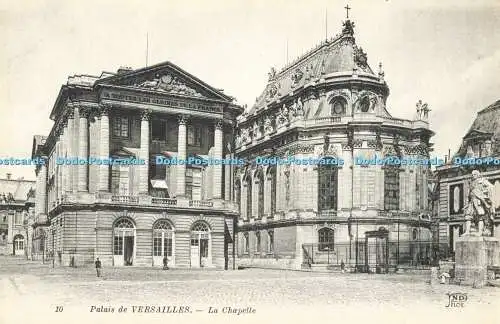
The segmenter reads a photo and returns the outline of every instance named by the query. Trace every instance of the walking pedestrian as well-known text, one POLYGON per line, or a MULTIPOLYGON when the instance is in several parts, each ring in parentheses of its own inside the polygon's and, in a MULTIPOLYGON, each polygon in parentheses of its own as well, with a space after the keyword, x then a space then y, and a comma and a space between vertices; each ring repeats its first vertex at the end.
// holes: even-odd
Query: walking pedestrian
POLYGON ((341 265, 340 263, 341 271, 343 274, 345 271, 345 264, 343 260, 341 260, 341 265))
POLYGON ((167 270, 169 269, 168 266, 168 260, 167 256, 164 256, 163 261, 163 270, 167 270))
POLYGON ((97 273, 97 277, 101 277, 101 270, 102 266, 101 262, 98 257, 95 262, 96 271, 97 273))

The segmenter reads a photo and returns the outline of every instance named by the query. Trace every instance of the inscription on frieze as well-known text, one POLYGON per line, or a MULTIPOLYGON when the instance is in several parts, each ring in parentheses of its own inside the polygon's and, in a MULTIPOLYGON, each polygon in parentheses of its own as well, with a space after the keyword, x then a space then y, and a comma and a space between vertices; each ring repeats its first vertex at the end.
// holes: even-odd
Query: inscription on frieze
POLYGON ((102 97, 108 99, 133 102, 150 104, 175 108, 184 109, 194 110, 213 113, 222 113, 223 111, 222 106, 211 105, 204 103, 200 103, 191 101, 170 99, 157 98, 148 96, 142 96, 134 95, 112 92, 103 92, 102 97))

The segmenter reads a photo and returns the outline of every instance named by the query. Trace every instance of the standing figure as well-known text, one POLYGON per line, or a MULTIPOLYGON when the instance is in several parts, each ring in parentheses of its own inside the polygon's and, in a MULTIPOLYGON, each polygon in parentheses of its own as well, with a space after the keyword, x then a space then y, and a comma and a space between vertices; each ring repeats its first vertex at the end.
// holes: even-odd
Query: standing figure
POLYGON ((493 199, 493 193, 494 187, 488 180, 483 178, 478 170, 473 170, 472 173, 472 182, 471 180, 468 203, 465 209, 465 234, 470 234, 472 222, 473 222, 477 229, 478 236, 491 236, 492 232, 493 218, 495 213, 495 209, 493 199))
POLYGON ((101 270, 102 266, 101 262, 98 257, 95 262, 96 271, 97 273, 97 277, 101 277, 101 270))
POLYGON ((163 259, 163 270, 167 270, 169 269, 168 266, 168 259, 166 255, 165 255, 163 259))

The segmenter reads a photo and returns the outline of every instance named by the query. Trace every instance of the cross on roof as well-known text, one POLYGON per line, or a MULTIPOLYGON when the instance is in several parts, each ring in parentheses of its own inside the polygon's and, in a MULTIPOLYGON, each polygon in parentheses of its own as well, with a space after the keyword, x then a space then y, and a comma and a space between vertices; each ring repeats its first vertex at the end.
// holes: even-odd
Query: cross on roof
POLYGON ((343 7, 346 9, 347 15, 347 19, 349 19, 349 10, 353 8, 350 8, 347 4, 346 7, 343 7))

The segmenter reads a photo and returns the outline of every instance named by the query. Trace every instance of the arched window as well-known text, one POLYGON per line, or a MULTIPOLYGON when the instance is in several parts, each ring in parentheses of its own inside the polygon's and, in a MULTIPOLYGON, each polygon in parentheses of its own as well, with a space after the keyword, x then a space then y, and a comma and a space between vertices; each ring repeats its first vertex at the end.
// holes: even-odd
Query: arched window
POLYGON ((246 180, 246 197, 246 207, 247 219, 249 219, 253 217, 252 212, 252 185, 251 176, 249 175, 247 175, 246 180))
POLYGON ((347 102, 344 98, 340 97, 336 97, 331 100, 331 115, 338 116, 345 115, 346 113, 347 102))
POLYGON ((318 232, 318 250, 321 251, 329 251, 327 250, 333 251, 334 249, 334 230, 330 228, 321 228, 318 232))
POLYGON ((320 164, 318 167, 318 210, 337 210, 337 202, 338 170, 336 166, 332 164, 320 164))
POLYGON ((259 169, 256 174, 256 178, 258 183, 258 218, 262 218, 264 215, 264 175, 262 169, 259 169))
POLYGON ((173 228, 170 222, 164 219, 163 219, 156 222, 153 227, 153 256, 162 257, 166 256, 172 258, 173 228))

